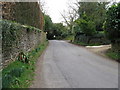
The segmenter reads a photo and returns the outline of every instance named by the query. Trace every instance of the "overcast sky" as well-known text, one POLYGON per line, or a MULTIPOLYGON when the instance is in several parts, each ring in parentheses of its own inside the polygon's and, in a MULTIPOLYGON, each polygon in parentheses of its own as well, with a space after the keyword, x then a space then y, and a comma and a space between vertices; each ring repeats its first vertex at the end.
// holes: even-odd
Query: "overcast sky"
MULTIPOLYGON (((73 3, 77 1, 75 0, 44 0, 45 2, 46 10, 48 15, 50 15, 50 17, 51 17, 53 22, 56 23, 58 23, 64 21, 61 15, 60 16, 60 12, 63 13, 63 10, 66 10, 67 12, 68 8, 68 3, 72 3, 73 1, 73 3)), ((120 0, 113 0, 116 1, 120 1, 120 0)), ((106 0, 101 0, 104 1, 106 0)), ((87 0, 87 1, 88 1, 89 0, 87 0)), ((93 1, 94 0, 92 0, 92 1, 93 1)))
POLYGON ((54 23, 58 23, 62 21, 63 21, 63 19, 61 15, 59 14, 64 12, 62 11, 64 10, 68 10, 68 3, 77 1, 75 0, 44 0, 45 2, 45 3, 47 14, 49 14, 52 19, 52 20, 54 23))

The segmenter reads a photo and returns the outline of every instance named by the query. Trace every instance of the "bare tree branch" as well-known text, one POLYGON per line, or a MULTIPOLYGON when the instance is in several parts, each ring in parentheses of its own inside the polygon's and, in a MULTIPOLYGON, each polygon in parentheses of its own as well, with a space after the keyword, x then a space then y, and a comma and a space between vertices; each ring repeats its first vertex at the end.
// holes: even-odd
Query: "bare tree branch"
POLYGON ((60 13, 63 18, 68 26, 70 26, 69 22, 68 21, 65 16, 61 13, 60 13))
POLYGON ((42 12, 45 13, 47 12, 46 7, 46 2, 42 0, 40 0, 38 1, 42 12))

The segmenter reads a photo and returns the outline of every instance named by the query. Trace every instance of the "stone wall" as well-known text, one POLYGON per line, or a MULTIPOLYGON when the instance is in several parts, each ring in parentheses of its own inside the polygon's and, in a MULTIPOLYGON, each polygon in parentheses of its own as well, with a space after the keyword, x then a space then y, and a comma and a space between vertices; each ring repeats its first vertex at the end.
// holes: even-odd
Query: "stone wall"
POLYGON ((0 21, 0 24, 2 24, 2 57, 3 63, 8 60, 15 59, 16 56, 21 52, 28 52, 36 47, 40 44, 44 42, 46 39, 46 35, 42 30, 29 26, 25 26, 18 23, 14 23, 10 21, 5 20, 3 21, 4 20, 0 21))
POLYGON ((41 10, 38 2, 4 2, 0 3, 0 4, 2 7, 2 18, 8 20, 15 21, 24 25, 28 25, 33 26, 42 30, 43 30, 44 23, 44 19, 43 14, 41 10))
POLYGON ((2 31, 2 57, 3 63, 7 61, 9 61, 15 58, 18 54, 19 53, 23 51, 23 52, 27 52, 33 49, 39 44, 43 43, 46 39, 46 35, 43 31, 44 21, 43 14, 41 10, 38 2, 0 2, 0 6, 2 7, 2 15, 0 11, 0 15, 1 15, 3 20, 0 20, 0 26, 3 26, 1 27, 0 27, 2 31))

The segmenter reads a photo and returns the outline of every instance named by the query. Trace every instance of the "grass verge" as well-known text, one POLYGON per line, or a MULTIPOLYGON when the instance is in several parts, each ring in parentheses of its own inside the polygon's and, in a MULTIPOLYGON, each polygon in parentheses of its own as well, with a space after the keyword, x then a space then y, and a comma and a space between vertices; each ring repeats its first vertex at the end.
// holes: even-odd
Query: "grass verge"
POLYGON ((68 35, 65 39, 64 37, 64 40, 73 40, 73 36, 71 35, 69 37, 68 35))
POLYGON ((75 44, 83 46, 99 46, 101 44, 95 43, 89 43, 89 44, 82 42, 73 42, 73 44, 75 44))
POLYGON ((107 56, 115 60, 120 61, 120 52, 113 52, 110 48, 106 53, 107 56))
POLYGON ((31 85, 31 81, 32 81, 34 76, 35 66, 37 60, 40 56, 47 46, 48 45, 48 41, 46 41, 46 42, 40 45, 35 49, 29 52, 28 53, 29 59, 29 63, 24 63, 20 61, 17 60, 8 65, 7 67, 2 70, 2 87, 5 88, 27 88, 31 85))

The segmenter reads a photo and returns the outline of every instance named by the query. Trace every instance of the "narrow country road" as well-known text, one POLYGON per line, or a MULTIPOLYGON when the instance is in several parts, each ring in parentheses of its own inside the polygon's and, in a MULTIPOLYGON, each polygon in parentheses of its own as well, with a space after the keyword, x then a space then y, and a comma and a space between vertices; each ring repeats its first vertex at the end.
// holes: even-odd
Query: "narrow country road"
POLYGON ((81 47, 68 43, 64 41, 52 40, 53 41, 48 41, 50 42, 48 47, 44 54, 40 58, 37 63, 37 67, 35 73, 36 73, 35 80, 34 79, 32 86, 31 84, 31 88, 118 88, 118 63, 114 61, 108 59, 97 55, 89 51, 85 48, 81 47))

